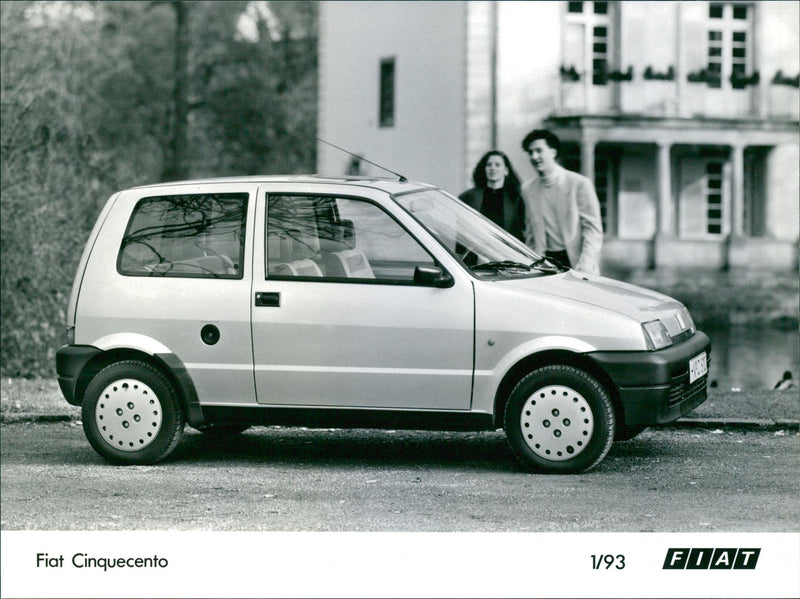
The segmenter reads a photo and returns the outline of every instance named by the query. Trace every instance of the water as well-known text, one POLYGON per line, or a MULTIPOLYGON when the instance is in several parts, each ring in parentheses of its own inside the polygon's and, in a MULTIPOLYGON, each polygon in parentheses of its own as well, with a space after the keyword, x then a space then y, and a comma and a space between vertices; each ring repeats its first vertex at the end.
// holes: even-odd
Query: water
POLYGON ((701 328, 711 339, 712 345, 709 381, 717 380, 718 389, 727 390, 735 388, 743 390, 772 389, 782 377, 785 371, 791 371, 796 389, 800 382, 800 335, 796 329, 788 331, 759 327, 731 325, 723 328, 701 328))

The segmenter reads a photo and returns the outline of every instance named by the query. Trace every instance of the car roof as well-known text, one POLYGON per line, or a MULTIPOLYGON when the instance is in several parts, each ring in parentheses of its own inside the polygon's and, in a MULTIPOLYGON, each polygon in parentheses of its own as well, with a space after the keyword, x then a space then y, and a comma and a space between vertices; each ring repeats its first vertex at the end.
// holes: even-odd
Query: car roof
POLYGON ((208 183, 293 183, 305 185, 310 184, 339 185, 348 186, 365 187, 382 190, 390 194, 395 194, 427 189, 437 189, 437 186, 426 183, 395 178, 368 177, 362 176, 334 176, 311 174, 295 174, 293 175, 260 175, 210 178, 158 183, 133 187, 131 189, 161 188, 203 184, 208 183))

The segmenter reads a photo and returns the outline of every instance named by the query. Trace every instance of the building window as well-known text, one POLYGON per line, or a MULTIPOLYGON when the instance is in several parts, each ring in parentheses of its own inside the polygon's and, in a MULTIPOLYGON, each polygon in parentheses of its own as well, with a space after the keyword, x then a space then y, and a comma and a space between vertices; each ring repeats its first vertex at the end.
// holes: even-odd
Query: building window
POLYGON ((723 183, 724 163, 721 161, 711 161, 706 163, 706 188, 705 192, 706 202, 706 232, 709 234, 718 235, 723 233, 723 183))
POLYGON ((743 80, 746 76, 747 62, 747 32, 743 31, 734 31, 732 34, 731 65, 732 73, 740 76, 732 80, 732 87, 736 89, 742 89, 746 87, 743 80))
POLYGON ((583 72, 590 72, 592 84, 596 86, 608 86, 608 72, 612 69, 614 44, 613 39, 614 32, 612 14, 613 6, 611 2, 569 2, 567 9, 567 37, 565 41, 565 62, 583 72))
POLYGON ((593 31, 592 58, 593 70, 593 84, 598 85, 606 85, 608 80, 607 78, 608 68, 608 27, 604 26, 594 26, 593 31))
POLYGON ((595 14, 607 14, 609 9, 609 2, 607 1, 581 2, 583 1, 571 1, 567 3, 567 8, 568 12, 578 14, 583 13, 584 8, 584 4, 592 4, 592 11, 595 14))
POLYGON ((723 88, 742 89, 746 87, 747 74, 752 68, 750 63, 752 51, 751 11, 747 5, 724 3, 714 3, 709 6, 709 22, 707 40, 707 82, 710 88, 723 88))
POLYGON ((379 100, 379 121, 380 127, 392 127, 395 123, 395 57, 381 60, 380 65, 379 100))
POLYGON ((722 79, 723 43, 722 31, 711 31, 708 34, 708 60, 707 64, 708 70, 708 85, 713 88, 720 88, 722 79))

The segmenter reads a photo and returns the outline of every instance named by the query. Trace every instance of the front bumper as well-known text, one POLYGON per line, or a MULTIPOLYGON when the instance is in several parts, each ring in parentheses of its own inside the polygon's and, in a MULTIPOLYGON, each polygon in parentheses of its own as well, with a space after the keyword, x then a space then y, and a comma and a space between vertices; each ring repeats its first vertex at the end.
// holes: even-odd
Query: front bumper
POLYGON ((592 359, 610 376, 618 389, 626 425, 651 425, 667 423, 676 420, 702 403, 707 397, 707 374, 690 384, 689 379, 689 360, 702 352, 706 352, 707 360, 710 354, 710 339, 700 331, 684 342, 661 350, 649 352, 593 352, 586 355, 592 359))

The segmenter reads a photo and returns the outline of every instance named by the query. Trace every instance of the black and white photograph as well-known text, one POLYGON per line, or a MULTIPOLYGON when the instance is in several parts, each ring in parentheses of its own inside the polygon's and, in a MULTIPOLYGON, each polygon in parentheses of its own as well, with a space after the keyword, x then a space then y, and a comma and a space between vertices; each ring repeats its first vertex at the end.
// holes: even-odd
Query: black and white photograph
POLYGON ((0 1, 0 469, 1 597, 800 597, 800 4, 795 0, 427 1, 0 1))

